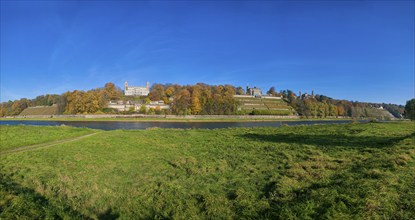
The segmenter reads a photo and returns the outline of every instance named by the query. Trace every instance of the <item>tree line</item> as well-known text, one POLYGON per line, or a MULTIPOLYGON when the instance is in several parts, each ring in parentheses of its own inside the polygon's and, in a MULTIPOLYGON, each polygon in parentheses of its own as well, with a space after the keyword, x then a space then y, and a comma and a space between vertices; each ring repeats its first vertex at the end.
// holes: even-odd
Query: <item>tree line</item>
POLYGON ((119 100, 122 96, 122 91, 112 83, 106 83, 104 87, 86 91, 75 90, 71 92, 69 91, 62 94, 61 95, 53 94, 40 95, 33 99, 23 98, 19 100, 4 102, 0 104, 0 117, 7 116, 14 116, 19 114, 28 107, 39 106, 49 106, 56 105, 58 109, 58 114, 75 114, 98 113, 104 113, 102 112, 106 107, 109 100, 119 100))
POLYGON ((297 96, 293 91, 289 90, 284 90, 276 94, 282 96, 297 112, 301 116, 309 118, 310 117, 324 117, 333 116, 338 117, 338 116, 358 118, 361 117, 377 117, 382 116, 383 111, 380 110, 381 107, 385 109, 389 112, 395 117, 400 118, 404 115, 404 106, 401 105, 380 103, 369 103, 353 101, 341 100, 334 99, 326 96, 318 94, 304 97, 297 96))
MULTIPOLYGON (((195 115, 225 115, 242 114, 238 110, 239 103, 232 97, 236 94, 241 95, 246 93, 242 87, 237 87, 230 85, 209 85, 202 83, 198 83, 194 85, 162 84, 153 84, 150 90, 148 97, 127 97, 123 95, 123 91, 110 82, 103 87, 86 91, 76 90, 66 92, 60 95, 54 94, 41 95, 33 99, 23 98, 19 100, 4 102, 0 104, 0 116, 12 116, 20 114, 25 108, 33 106, 50 106, 54 104, 57 106, 59 114, 88 114, 92 113, 97 114, 115 112, 107 108, 109 100, 132 100, 145 102, 162 100, 172 107, 168 110, 163 112, 159 111, 154 112, 158 114, 195 115)), ((290 90, 281 90, 277 92, 275 87, 271 87, 266 93, 271 96, 281 96, 289 105, 295 109, 299 116, 306 117, 336 117, 340 116, 351 117, 376 117, 380 114, 377 108, 382 107, 398 118, 404 114, 404 106, 392 104, 367 103, 342 100, 338 100, 322 95, 318 94, 306 97, 301 97, 290 90)), ((146 113, 145 109, 140 109, 140 113, 146 113)), ((130 109, 129 113, 135 112, 130 109)))
POLYGON ((150 100, 154 101, 158 100, 162 100, 167 104, 171 104, 171 108, 169 113, 179 115, 229 115, 237 113, 238 103, 233 96, 236 94, 241 92, 241 87, 236 88, 231 85, 209 85, 201 83, 194 85, 187 85, 183 86, 175 84, 154 84, 151 89, 149 96, 150 100))

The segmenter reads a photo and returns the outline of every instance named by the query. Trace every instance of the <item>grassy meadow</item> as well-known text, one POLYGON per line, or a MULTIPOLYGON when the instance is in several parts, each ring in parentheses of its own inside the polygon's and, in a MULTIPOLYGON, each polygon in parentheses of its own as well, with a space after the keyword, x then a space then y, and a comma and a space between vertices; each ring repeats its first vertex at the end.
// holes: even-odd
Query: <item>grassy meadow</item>
POLYGON ((93 130, 84 128, 76 128, 64 126, 58 127, 53 127, 51 126, 47 127, 27 126, 20 125, 18 126, 0 126, 0 152, 6 150, 14 149, 14 148, 39 144, 51 142, 69 138, 80 137, 78 136, 89 134, 93 132, 93 130))
POLYGON ((298 126, 285 126, 277 128, 237 128, 206 130, 202 129, 161 129, 100 131, 82 128, 56 127, 0 126, 0 219, 28 219, 51 218, 86 219, 308 219, 415 219, 415 125, 412 121, 358 124, 298 126), (85 138, 41 148, 4 154, 5 150, 61 139, 68 139, 93 133, 97 134, 85 138))

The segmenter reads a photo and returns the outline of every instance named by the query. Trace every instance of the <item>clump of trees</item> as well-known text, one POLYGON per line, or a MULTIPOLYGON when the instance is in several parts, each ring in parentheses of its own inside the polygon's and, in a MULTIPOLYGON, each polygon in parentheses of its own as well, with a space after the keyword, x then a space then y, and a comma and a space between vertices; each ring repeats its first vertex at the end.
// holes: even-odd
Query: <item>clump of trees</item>
POLYGON ((0 117, 7 116, 12 116, 20 114, 25 108, 33 106, 51 106, 56 103, 59 114, 73 114, 96 113, 100 113, 107 105, 108 101, 113 100, 117 100, 122 97, 122 93, 121 89, 117 88, 113 83, 109 82, 102 88, 93 89, 85 92, 85 91, 76 90, 71 92, 67 92, 61 95, 53 94, 42 95, 30 100, 30 99, 23 98, 19 100, 5 102, 0 104, 0 117))
POLYGON ((99 113, 107 106, 108 101, 121 99, 122 95, 122 91, 118 88, 112 83, 106 83, 104 88, 99 88, 87 91, 86 92, 77 90, 71 92, 67 92, 61 95, 62 102, 59 104, 63 111, 63 114, 74 114, 99 113))
MULTIPOLYGON (((42 95, 30 100, 25 98, 18 100, 6 102, 0 104, 0 117, 18 115, 26 108, 32 106, 46 106, 57 105, 59 114, 114 113, 115 110, 106 108, 109 100, 127 100, 145 103, 162 100, 172 107, 168 110, 162 110, 158 109, 148 110, 143 106, 138 113, 156 114, 197 115, 222 115, 243 114, 238 111, 239 102, 232 96, 246 94, 242 87, 235 87, 231 85, 208 85, 203 83, 199 83, 195 85, 187 85, 183 86, 175 84, 155 84, 152 86, 148 97, 136 97, 124 96, 121 89, 110 82, 103 87, 85 91, 78 90, 65 92, 63 95, 42 95)), ((353 117, 380 117, 384 111, 377 109, 383 107, 396 117, 400 118, 404 113, 404 106, 391 104, 386 104, 355 102, 343 100, 338 100, 322 95, 313 95, 306 97, 300 97, 290 90, 282 90, 278 93, 274 87, 271 87, 266 93, 271 96, 280 96, 303 117, 336 117, 340 116, 353 117)), ((405 113, 408 118, 413 117, 414 107, 414 99, 407 102, 407 108, 405 113)), ((267 111, 256 111, 251 114, 276 114, 275 112, 267 111)), ((132 109, 126 113, 133 113, 135 109, 132 109)))
POLYGON ((153 101, 162 100, 166 103, 171 105, 170 113, 180 115, 228 115, 237 113, 238 104, 233 95, 240 93, 244 94, 242 87, 236 88, 230 85, 216 85, 214 86, 201 83, 197 83, 199 84, 182 86, 175 84, 154 84, 148 97, 153 101))
POLYGON ((410 99, 412 100, 408 100, 405 106, 405 117, 411 120, 415 120, 415 99, 410 99))
MULTIPOLYGON (((151 100, 156 101, 162 100, 167 104, 171 104, 171 109, 167 111, 156 109, 147 110, 143 107, 138 113, 155 114, 159 114, 196 115, 201 114, 210 115, 214 114, 223 115, 237 114, 238 103, 232 96, 238 93, 245 94, 241 87, 236 88, 230 85, 216 85, 214 86, 201 83, 183 86, 175 84, 154 84, 148 97, 143 100, 143 97, 127 97, 123 96, 122 90, 118 88, 112 83, 108 83, 102 88, 98 88, 87 91, 76 90, 66 92, 61 95, 51 95, 39 96, 32 100, 24 99, 6 102, 0 105, 0 116, 12 116, 20 114, 25 108, 33 106, 46 106, 57 105, 59 114, 77 114, 100 113, 114 113, 105 108, 110 100, 129 100, 147 103, 151 100)), ((134 113, 132 109, 129 113, 134 113)))
POLYGON ((324 95, 318 95, 318 94, 305 97, 300 97, 296 95, 293 91, 289 90, 284 90, 277 94, 281 95, 294 109, 295 109, 300 116, 307 117, 335 117, 342 116, 358 118, 361 117, 371 117, 375 118, 382 117, 386 117, 385 112, 378 108, 382 107, 388 111, 394 116, 401 119, 403 112, 403 106, 399 105, 391 104, 387 104, 356 102, 344 100, 339 100, 333 99, 324 95))

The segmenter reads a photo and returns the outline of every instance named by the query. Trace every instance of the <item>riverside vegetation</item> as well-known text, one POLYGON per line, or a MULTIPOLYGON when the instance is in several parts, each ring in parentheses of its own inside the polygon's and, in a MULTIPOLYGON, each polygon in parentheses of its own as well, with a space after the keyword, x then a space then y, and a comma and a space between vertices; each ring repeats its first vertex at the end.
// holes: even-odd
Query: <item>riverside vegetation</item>
POLYGON ((200 82, 195 85, 155 84, 154 83, 148 96, 137 97, 129 96, 124 96, 122 91, 109 81, 104 87, 85 91, 76 90, 66 92, 60 95, 54 94, 49 94, 38 96, 34 99, 23 99, 0 103, 0 117, 7 116, 42 114, 46 115, 61 114, 131 114, 135 113, 150 114, 199 115, 242 115, 246 114, 259 115, 298 115, 304 118, 347 117, 364 117, 385 119, 393 117, 401 118, 404 113, 404 106, 392 104, 355 102, 344 100, 338 100, 319 94, 303 97, 290 90, 282 90, 278 93, 273 86, 266 92, 270 96, 277 96, 283 99, 274 101, 257 99, 250 99, 235 98, 234 95, 241 95, 246 93, 243 88, 230 85, 208 85, 200 82), (125 101, 129 101, 142 104, 162 100, 172 108, 163 110, 159 108, 151 109, 142 108, 137 112, 133 108, 128 111, 118 111, 112 108, 107 108, 110 100, 125 101), (27 112, 23 111, 27 108, 35 106, 52 106, 48 108, 31 109, 27 112))
POLYGON ((240 128, 204 130, 157 129, 130 131, 123 130, 103 131, 79 128, 57 127, 1 126, 0 161, 0 219, 32 218, 110 219, 119 217, 123 219, 171 219, 343 219, 415 219, 415 127, 413 122, 389 122, 360 124, 297 126, 285 126, 278 128, 240 128), (12 152, 16 147, 45 143, 44 147, 20 152, 12 152), (60 139, 73 140, 48 147, 47 143, 60 139), (74 140, 76 136, 83 135, 97 133, 84 139, 74 140))

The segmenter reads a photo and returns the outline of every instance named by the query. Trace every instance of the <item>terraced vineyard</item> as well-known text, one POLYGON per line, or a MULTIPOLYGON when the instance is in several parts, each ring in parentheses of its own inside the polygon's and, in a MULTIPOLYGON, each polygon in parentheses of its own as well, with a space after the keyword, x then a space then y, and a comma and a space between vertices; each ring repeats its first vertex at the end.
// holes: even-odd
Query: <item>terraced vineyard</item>
POLYGON ((240 112, 245 114, 264 115, 295 115, 295 110, 290 106, 282 99, 261 98, 249 97, 241 97, 235 97, 235 99, 240 103, 239 108, 240 112))

